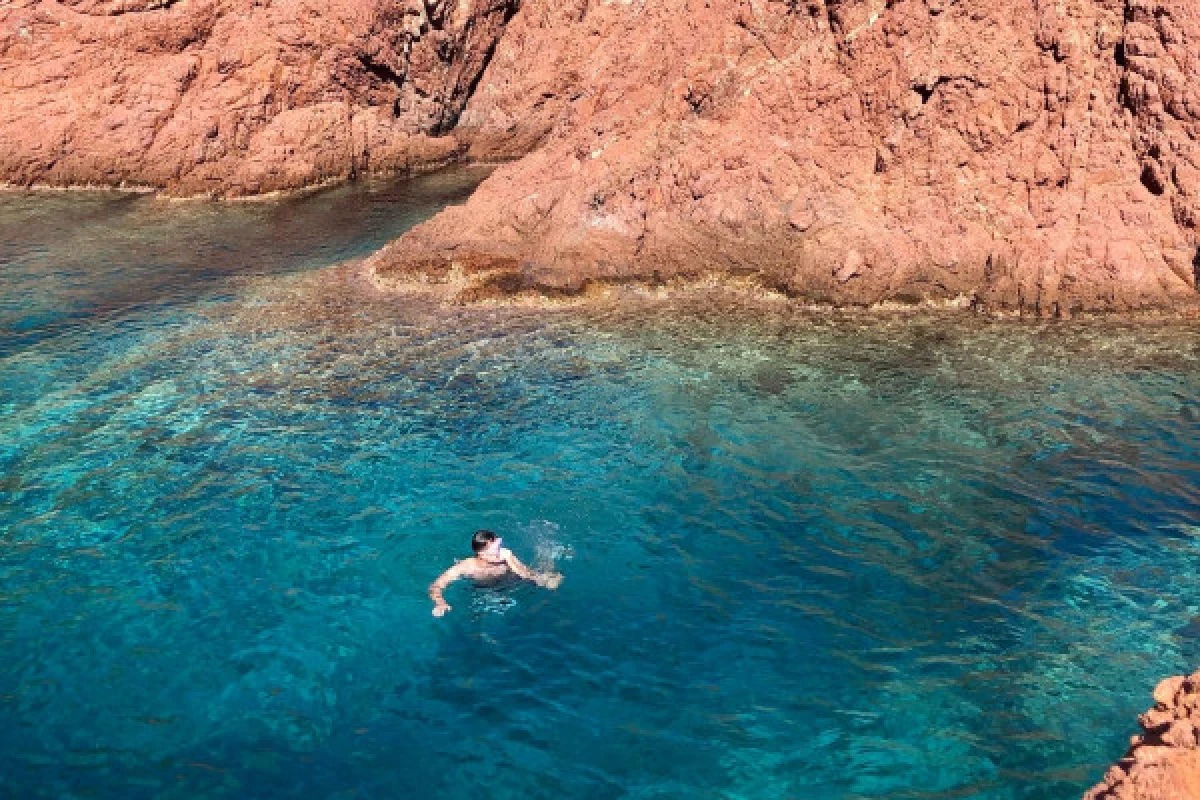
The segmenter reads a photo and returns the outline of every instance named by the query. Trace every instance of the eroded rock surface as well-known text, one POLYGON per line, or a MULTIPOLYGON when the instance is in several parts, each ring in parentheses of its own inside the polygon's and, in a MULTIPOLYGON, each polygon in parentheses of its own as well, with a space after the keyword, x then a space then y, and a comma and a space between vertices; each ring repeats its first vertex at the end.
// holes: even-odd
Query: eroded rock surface
POLYGON ((1192 0, 707 0, 527 0, 506 29, 493 60, 461 117, 458 133, 480 157, 538 148, 494 173, 464 207, 449 209, 381 253, 369 266, 381 284, 402 286, 418 274, 435 283, 450 274, 474 297, 526 291, 569 294, 603 282, 661 283, 713 275, 739 276, 806 301, 857 304, 961 298, 979 307, 1060 316, 1078 311, 1192 307, 1196 302, 1200 84, 1200 7, 1192 0))
POLYGON ((181 194, 243 195, 304 186, 372 171, 400 170, 444 162, 458 155, 460 142, 444 134, 452 128, 516 4, 516 0, 266 0, 11 0, 0 4, 0 181, 22 185, 143 185, 181 194))
POLYGON ((494 172, 466 206, 446 211, 379 255, 369 266, 379 285, 442 282, 463 299, 534 292, 571 295, 604 283, 736 280, 810 302, 863 305, 947 300, 1043 315, 1196 307, 1200 199, 1200 5, 1191 0, 383 0, 11 0, 0 5, 0 181, 14 183, 144 185, 179 194, 252 194, 371 172, 413 169, 459 158, 525 157, 494 172))
POLYGON ((1138 718, 1143 734, 1134 737, 1126 755, 1106 773, 1103 781, 1084 795, 1084 800, 1194 800, 1200 797, 1200 670, 1188 677, 1178 676, 1163 680, 1154 691, 1155 706, 1138 718))

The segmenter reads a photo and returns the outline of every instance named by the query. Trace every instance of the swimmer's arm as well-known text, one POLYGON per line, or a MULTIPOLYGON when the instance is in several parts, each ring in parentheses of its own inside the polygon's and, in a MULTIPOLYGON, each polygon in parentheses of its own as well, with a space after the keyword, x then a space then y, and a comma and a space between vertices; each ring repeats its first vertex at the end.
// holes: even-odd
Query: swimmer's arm
POLYGON ((440 617, 452 608, 444 600, 443 592, 448 585, 462 576, 462 566, 461 562, 447 569, 430 585, 428 592, 431 599, 434 603, 433 615, 440 617))
POLYGON ((562 576, 556 573, 542 573, 533 571, 525 565, 509 550, 505 550, 504 555, 506 562, 511 570, 522 579, 530 581, 545 588, 555 589, 561 582, 562 576))

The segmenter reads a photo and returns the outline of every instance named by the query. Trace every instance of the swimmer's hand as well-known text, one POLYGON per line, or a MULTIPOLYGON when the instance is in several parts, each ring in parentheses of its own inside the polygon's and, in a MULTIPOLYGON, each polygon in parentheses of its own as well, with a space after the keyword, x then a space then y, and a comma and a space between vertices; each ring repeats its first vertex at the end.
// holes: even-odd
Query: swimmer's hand
POLYGON ((534 581, 538 586, 552 590, 557 589, 564 577, 559 573, 540 573, 535 577, 534 581))
POLYGON ((505 560, 511 570, 522 579, 532 582, 536 585, 544 588, 555 589, 559 586, 562 580, 562 575, 558 573, 534 571, 525 565, 510 551, 506 549, 501 551, 505 560))
POLYGON ((451 606, 443 602, 434 606, 432 613, 434 617, 441 617, 451 610, 451 606))

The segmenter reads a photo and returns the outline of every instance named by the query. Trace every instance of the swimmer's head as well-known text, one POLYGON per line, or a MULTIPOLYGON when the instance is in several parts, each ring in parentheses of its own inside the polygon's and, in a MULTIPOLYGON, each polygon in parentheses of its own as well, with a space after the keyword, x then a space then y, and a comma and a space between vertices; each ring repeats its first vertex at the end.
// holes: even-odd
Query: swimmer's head
POLYGON ((493 532, 489 530, 479 530, 474 533, 471 542, 472 549, 475 554, 480 554, 489 550, 494 551, 499 549, 502 539, 493 532))

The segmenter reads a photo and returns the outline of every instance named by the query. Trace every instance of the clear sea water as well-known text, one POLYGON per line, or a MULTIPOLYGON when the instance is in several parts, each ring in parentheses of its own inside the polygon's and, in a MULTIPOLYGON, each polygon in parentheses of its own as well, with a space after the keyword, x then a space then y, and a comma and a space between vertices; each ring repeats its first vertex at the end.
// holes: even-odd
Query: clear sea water
POLYGON ((366 253, 470 190, 478 174, 450 173, 406 183, 364 184, 266 204, 173 203, 118 195, 0 195, 0 796, 30 798, 1074 798, 1119 757, 1156 680, 1200 662, 1200 330, 1191 323, 1015 323, 951 316, 822 315, 701 295, 588 309, 437 308, 419 300, 373 298, 331 265, 366 253), (479 526, 495 528, 521 557, 566 574, 559 591, 452 589, 450 615, 434 620, 424 590, 479 526))

